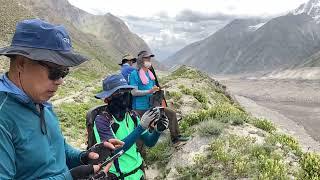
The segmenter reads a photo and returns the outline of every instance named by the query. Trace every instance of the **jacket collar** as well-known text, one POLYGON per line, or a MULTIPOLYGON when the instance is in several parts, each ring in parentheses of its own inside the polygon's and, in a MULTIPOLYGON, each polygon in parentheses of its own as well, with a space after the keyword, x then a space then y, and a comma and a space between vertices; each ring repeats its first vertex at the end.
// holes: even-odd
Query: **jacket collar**
MULTIPOLYGON (((0 92, 6 92, 14 95, 14 97, 23 103, 28 104, 30 103, 35 104, 29 96, 22 90, 13 83, 8 77, 8 73, 4 73, 6 74, 1 75, 0 80, 0 92)), ((52 106, 50 103, 46 102, 42 104, 46 107, 50 107, 52 106)))

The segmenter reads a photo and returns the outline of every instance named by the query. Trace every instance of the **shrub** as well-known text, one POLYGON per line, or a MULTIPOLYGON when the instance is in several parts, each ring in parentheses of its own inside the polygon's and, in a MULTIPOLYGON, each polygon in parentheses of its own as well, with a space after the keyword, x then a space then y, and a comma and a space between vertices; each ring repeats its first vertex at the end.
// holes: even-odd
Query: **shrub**
POLYGON ((182 95, 180 92, 173 91, 169 92, 169 90, 167 93, 168 97, 173 99, 173 100, 177 102, 178 101, 181 99, 182 95))
POLYGON ((192 93, 193 93, 191 89, 187 88, 182 88, 181 91, 182 93, 188 95, 192 95, 192 93))
POLYGON ((292 137, 285 134, 274 134, 270 136, 265 140, 269 143, 273 145, 277 145, 275 144, 280 143, 283 147, 287 154, 291 149, 295 155, 300 156, 302 155, 302 150, 300 146, 299 145, 298 141, 292 137))
MULTIPOLYGON (((249 137, 244 137, 233 135, 229 135, 220 137, 214 140, 209 146, 207 154, 198 156, 194 159, 196 164, 182 168, 178 168, 178 172, 190 179, 269 179, 286 180, 290 178, 289 174, 292 173, 283 158, 282 154, 277 151, 275 146, 268 144, 258 145, 260 144, 252 144, 255 140, 249 137)), ((308 159, 306 169, 311 169, 313 174, 319 172, 319 169, 313 166, 319 167, 320 159, 318 156, 316 161, 308 159), (310 166, 310 164, 314 165, 310 166)), ((304 179, 311 179, 310 177, 316 177, 318 174, 314 176, 308 176, 302 172, 301 173, 301 177, 309 177, 304 179)))
POLYGON ((256 118, 252 120, 252 124, 256 127, 268 132, 271 133, 276 130, 276 128, 273 123, 265 119, 258 119, 256 118))
POLYGON ((231 104, 229 103, 222 103, 220 104, 219 104, 214 107, 215 109, 216 114, 215 115, 216 118, 225 117, 231 117, 240 116, 244 118, 247 118, 247 115, 231 104))
POLYGON ((225 126, 221 123, 211 119, 212 120, 205 121, 201 123, 197 129, 198 132, 200 136, 218 136, 222 133, 225 126))
POLYGON ((263 157, 262 158, 261 157, 258 165, 259 173, 257 180, 258 179, 270 179, 285 180, 289 179, 288 177, 287 168, 285 164, 282 160, 275 159, 263 157))
POLYGON ((206 110, 201 110, 197 112, 191 113, 183 118, 182 122, 180 124, 181 130, 184 131, 185 131, 190 127, 203 121, 208 119, 216 117, 215 116, 215 109, 213 108, 206 110))
POLYGON ((315 153, 311 153, 310 152, 303 154, 300 160, 301 171, 300 174, 299 173, 301 179, 319 180, 320 178, 320 155, 315 153))
POLYGON ((206 95, 200 91, 198 90, 194 90, 193 93, 192 93, 195 98, 201 103, 207 103, 208 100, 207 99, 206 95))
POLYGON ((249 118, 248 115, 236 108, 232 105, 228 103, 223 103, 225 104, 219 104, 211 108, 201 110, 197 112, 191 113, 183 118, 182 122, 180 124, 182 132, 183 130, 184 132, 187 128, 199 123, 205 120, 210 119, 215 119, 220 122, 226 123, 231 122, 238 125, 243 124, 242 120, 243 121, 245 122, 249 118))
POLYGON ((185 87, 182 83, 182 85, 179 85, 178 88, 181 89, 185 89, 185 87))

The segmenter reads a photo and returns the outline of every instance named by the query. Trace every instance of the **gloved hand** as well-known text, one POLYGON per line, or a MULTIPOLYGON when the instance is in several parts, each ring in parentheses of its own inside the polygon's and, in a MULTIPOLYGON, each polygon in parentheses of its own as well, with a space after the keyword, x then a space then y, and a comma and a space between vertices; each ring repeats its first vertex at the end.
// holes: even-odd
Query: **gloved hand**
POLYGON ((159 110, 154 108, 154 109, 149 110, 145 112, 141 118, 141 123, 140 123, 143 128, 145 129, 149 128, 149 125, 154 121, 158 121, 160 116, 160 112, 159 110))
POLYGON ((159 120, 156 122, 155 129, 157 132, 162 132, 168 128, 169 124, 169 120, 166 115, 162 114, 159 120))
POLYGON ((86 165, 89 164, 97 164, 101 163, 111 155, 113 151, 112 149, 108 148, 103 144, 105 143, 99 143, 101 144, 96 144, 83 153, 80 158, 82 163, 86 165), (92 155, 91 156, 90 158, 89 154, 92 152, 97 153, 92 155), (97 156, 97 155, 98 153, 98 157, 97 156))
POLYGON ((89 180, 118 180, 117 176, 111 173, 107 173, 104 171, 100 171, 100 172, 93 176, 94 177, 89 178, 89 180))
POLYGON ((86 179, 90 177, 90 176, 94 174, 94 169, 93 165, 83 165, 76 167, 70 170, 70 173, 74 180, 81 179, 86 179))

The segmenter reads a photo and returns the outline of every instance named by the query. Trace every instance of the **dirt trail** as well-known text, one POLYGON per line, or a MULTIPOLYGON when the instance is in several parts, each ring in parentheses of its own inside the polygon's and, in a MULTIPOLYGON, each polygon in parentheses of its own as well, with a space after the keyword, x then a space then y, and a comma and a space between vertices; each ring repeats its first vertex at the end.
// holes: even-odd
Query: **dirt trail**
POLYGON ((271 80, 243 79, 234 77, 230 78, 226 77, 215 77, 218 79, 224 84, 226 84, 229 91, 233 94, 243 107, 244 107, 255 116, 268 118, 276 124, 282 130, 298 139, 304 149, 314 151, 320 152, 320 134, 318 133, 320 128, 320 81, 300 80, 271 80))

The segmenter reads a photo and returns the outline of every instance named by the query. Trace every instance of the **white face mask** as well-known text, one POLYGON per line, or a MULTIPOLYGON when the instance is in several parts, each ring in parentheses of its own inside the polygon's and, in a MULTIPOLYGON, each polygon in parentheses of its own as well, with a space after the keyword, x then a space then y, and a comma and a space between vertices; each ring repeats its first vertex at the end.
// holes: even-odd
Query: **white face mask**
POLYGON ((150 64, 152 63, 147 61, 143 63, 145 64, 143 65, 147 68, 150 68, 152 64, 150 64))

